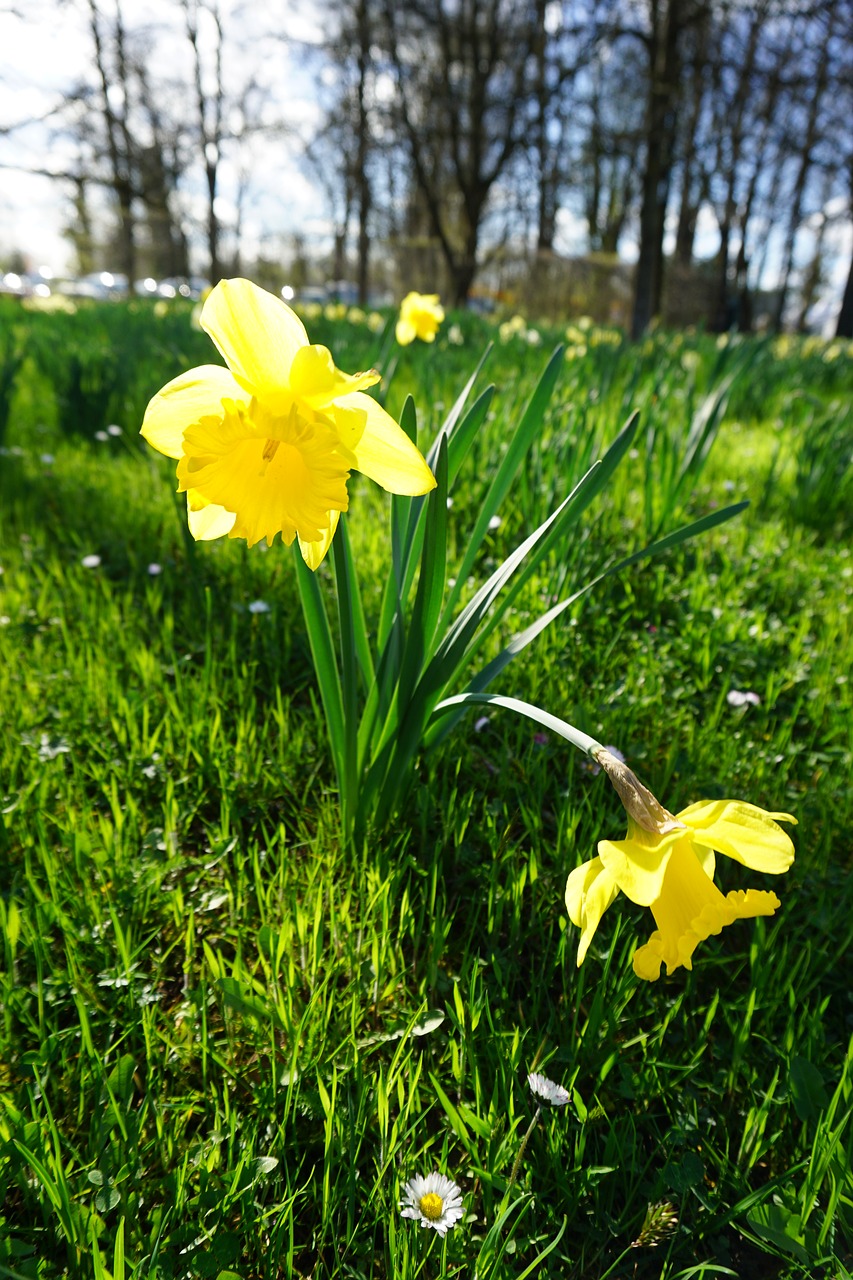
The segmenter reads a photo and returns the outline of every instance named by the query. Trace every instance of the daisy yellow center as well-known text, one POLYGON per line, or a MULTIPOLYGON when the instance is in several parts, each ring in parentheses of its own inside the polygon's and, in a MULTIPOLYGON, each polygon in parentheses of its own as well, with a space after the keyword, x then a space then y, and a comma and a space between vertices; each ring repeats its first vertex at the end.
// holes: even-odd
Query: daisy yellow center
POLYGON ((442 1216, 443 1208, 443 1202, 441 1197, 432 1191, 422 1196, 419 1201, 419 1208, 424 1217, 432 1221, 436 1221, 442 1216))
POLYGON ((195 495, 236 515, 231 537, 244 537, 250 546, 264 538, 270 543, 278 532, 288 546, 296 536, 307 542, 317 541, 330 526, 330 512, 348 510, 347 480, 353 460, 330 419, 319 413, 293 405, 287 413, 273 414, 253 401, 248 406, 223 400, 223 418, 206 417, 191 425, 184 433, 183 454, 176 468, 180 490, 190 490, 191 505, 195 495))

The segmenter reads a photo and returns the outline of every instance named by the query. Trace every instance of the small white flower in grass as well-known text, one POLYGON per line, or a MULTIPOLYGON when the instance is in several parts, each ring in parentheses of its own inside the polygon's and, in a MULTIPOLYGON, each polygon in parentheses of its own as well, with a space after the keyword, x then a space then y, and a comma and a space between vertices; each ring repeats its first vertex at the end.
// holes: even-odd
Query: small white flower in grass
POLYGON ((83 568, 91 569, 99 567, 101 563, 101 557, 97 554, 90 554, 83 557, 80 562, 83 568))
POLYGON ((109 437, 106 431, 99 430, 94 433, 94 439, 100 442, 105 442, 109 440, 109 437))
POLYGON ((162 571, 162 566, 156 562, 150 562, 147 567, 147 572, 151 577, 160 575, 162 571))
POLYGON ((537 1100, 546 1102, 553 1106, 559 1107, 568 1104, 570 1097, 569 1092, 562 1086, 538 1073, 530 1073, 528 1077, 528 1085, 537 1100))
POLYGON ((263 600, 259 599, 249 603, 248 610, 251 614, 265 614, 270 612, 270 605, 263 600))
POLYGON ((425 1177, 417 1175, 407 1183, 404 1189, 405 1201, 400 1205, 402 1216, 420 1221, 420 1226, 434 1229, 443 1237, 463 1215, 461 1190, 452 1180, 434 1171, 425 1177))
POLYGON ((40 460, 43 465, 48 466, 52 465, 55 460, 54 455, 48 452, 40 454, 40 460))
POLYGON ((502 518, 498 515, 493 515, 490 519, 488 525, 489 530, 494 531, 500 528, 502 524, 502 518))
POLYGON ((122 428, 116 424, 109 424, 106 429, 108 435, 112 437, 120 437, 123 433, 122 428))
POLYGON ((739 707, 746 705, 760 705, 761 700, 758 694, 752 691, 743 691, 732 689, 727 693, 726 698, 727 702, 730 706, 739 707))

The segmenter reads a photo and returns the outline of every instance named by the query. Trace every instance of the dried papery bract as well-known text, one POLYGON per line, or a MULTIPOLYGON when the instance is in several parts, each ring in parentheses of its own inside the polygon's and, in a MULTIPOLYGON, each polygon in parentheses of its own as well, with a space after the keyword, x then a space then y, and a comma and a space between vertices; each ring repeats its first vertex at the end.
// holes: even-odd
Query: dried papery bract
POLYGON ((626 764, 606 748, 603 747, 593 752, 594 757, 604 770, 616 790, 629 817, 647 832, 665 834, 676 829, 680 826, 676 818, 664 808, 650 790, 643 784, 626 764))

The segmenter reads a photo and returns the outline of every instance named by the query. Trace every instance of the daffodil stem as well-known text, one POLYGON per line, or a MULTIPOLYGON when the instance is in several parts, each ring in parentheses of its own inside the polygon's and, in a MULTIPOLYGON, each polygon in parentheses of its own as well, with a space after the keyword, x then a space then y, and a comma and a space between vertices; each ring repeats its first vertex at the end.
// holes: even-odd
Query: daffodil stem
POLYGON ((499 706, 531 719, 541 726, 558 734, 586 755, 595 757, 595 753, 604 749, 600 742, 561 719, 525 701, 501 695, 475 693, 471 692, 453 696, 443 700, 436 705, 433 715, 437 716, 443 711, 459 705, 480 704, 499 706))
POLYGON ((531 1136, 538 1122, 541 1112, 541 1104, 538 1104, 532 1120, 520 1143, 519 1149, 512 1167, 507 1191, 509 1191, 514 1184, 518 1176, 525 1151, 531 1136))
POLYGON ((373 366, 384 376, 381 385, 381 397, 384 402, 388 387, 393 369, 389 372, 386 368, 386 361, 394 339, 394 331, 395 323, 393 315, 387 320, 380 337, 377 357, 373 362, 373 366))
POLYGON ((332 542, 332 547, 338 609, 341 662, 341 677, 344 731, 342 776, 339 780, 341 788, 341 802, 344 839, 348 841, 352 833, 353 809, 357 788, 357 689, 358 669, 354 622, 353 584, 344 543, 344 530, 339 528, 332 542))

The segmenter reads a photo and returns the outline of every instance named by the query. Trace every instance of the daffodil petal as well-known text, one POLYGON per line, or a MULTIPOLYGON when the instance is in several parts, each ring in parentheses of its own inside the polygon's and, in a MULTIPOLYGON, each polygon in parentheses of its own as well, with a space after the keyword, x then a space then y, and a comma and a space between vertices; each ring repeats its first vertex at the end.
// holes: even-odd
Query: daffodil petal
POLYGON ((188 525, 194 540, 212 540, 229 534, 235 522, 236 515, 219 505, 205 502, 195 491, 188 491, 188 525))
POLYGON ((646 831, 633 822, 629 822, 629 836, 623 841, 601 840, 598 845, 599 856, 620 890, 638 905, 648 906, 660 896, 665 873, 673 850, 677 842, 690 834, 681 828, 664 834, 655 834, 646 831))
POLYGON ((781 874, 788 870, 794 860, 794 847, 789 835, 776 823, 775 818, 796 824, 796 819, 788 814, 767 812, 757 806, 741 801, 699 801, 677 815, 679 820, 690 827, 694 845, 708 847, 755 870, 770 874, 781 874))
POLYGON ((567 910, 571 921, 582 929, 577 956, 578 967, 582 964, 591 941, 602 917, 617 895, 618 889, 611 875, 603 866, 600 858, 596 857, 580 866, 570 873, 567 881, 565 897, 567 910))
POLYGON ((167 456, 178 459, 182 456, 184 430, 203 417, 223 417, 222 398, 246 401, 247 397, 228 369, 215 365, 206 365, 192 369, 169 382, 148 403, 140 433, 154 448, 167 456))
POLYGON ((395 336, 396 340, 399 345, 408 345, 412 343, 418 335, 414 325, 408 320, 400 318, 397 322, 395 330, 395 336))
POLYGON ((418 495, 426 493, 435 487, 436 481, 420 452, 400 426, 373 398, 361 392, 355 392, 339 399, 337 403, 346 409, 362 409, 367 417, 361 437, 352 447, 356 468, 390 492, 405 495, 418 495))
POLYGON ((332 509, 329 513, 329 529, 323 532, 320 540, 314 541, 306 541, 301 538, 298 539, 301 553, 306 564, 312 571, 316 571, 328 552, 340 517, 340 512, 332 509))
POLYGON ((323 409, 339 398, 374 385, 380 381, 380 374, 374 370, 349 375, 336 368, 330 351, 322 345, 305 345, 295 353, 290 370, 289 383, 293 395, 314 409, 323 409))
POLYGON ((213 290, 203 305, 200 323, 212 339, 238 382, 262 401, 276 405, 287 392, 289 373, 297 351, 308 344, 307 334, 301 321, 284 302, 245 279, 222 280, 213 290))
POLYGON ((350 465, 352 469, 357 469, 353 452, 364 431, 367 421, 367 413, 364 409, 350 405, 339 400, 330 407, 325 416, 330 417, 334 423, 339 439, 339 446, 347 451, 350 465))

